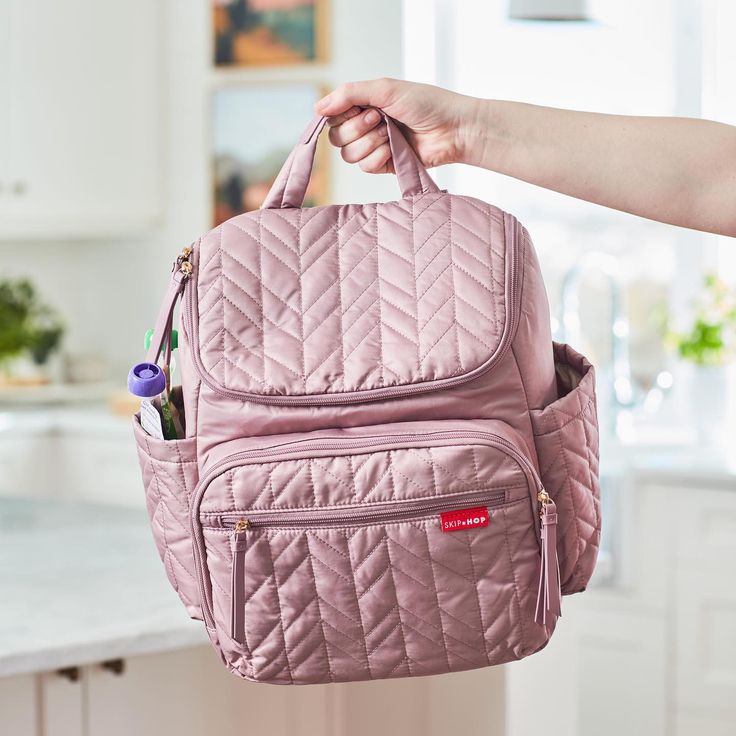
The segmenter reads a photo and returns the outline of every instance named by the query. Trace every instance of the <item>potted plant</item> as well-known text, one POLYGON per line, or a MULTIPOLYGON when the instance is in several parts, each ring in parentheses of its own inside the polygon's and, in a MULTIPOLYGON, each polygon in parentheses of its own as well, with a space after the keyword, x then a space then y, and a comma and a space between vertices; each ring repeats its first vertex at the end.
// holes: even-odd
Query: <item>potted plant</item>
POLYGON ((0 280, 0 383, 17 385, 44 383, 48 381, 48 362, 51 355, 59 348, 64 331, 63 324, 54 310, 40 301, 32 283, 28 279, 0 280))
POLYGON ((676 371, 680 377, 680 394, 700 441, 709 444, 719 444, 726 439, 729 429, 734 424, 734 400, 736 396, 735 366, 736 356, 736 292, 715 274, 709 274, 705 277, 703 290, 694 305, 692 324, 683 332, 668 332, 668 341, 674 347, 681 362, 680 370, 676 371))

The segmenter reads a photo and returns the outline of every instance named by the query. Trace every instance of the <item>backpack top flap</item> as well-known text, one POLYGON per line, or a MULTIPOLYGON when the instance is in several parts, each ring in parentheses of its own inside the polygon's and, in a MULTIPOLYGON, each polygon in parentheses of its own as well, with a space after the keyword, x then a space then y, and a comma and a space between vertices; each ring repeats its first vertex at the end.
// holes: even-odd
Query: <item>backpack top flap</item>
POLYGON ((184 313, 195 365, 203 381, 215 391, 234 397, 270 403, 319 404, 349 403, 448 387, 488 371, 509 345, 515 327, 519 225, 513 217, 480 200, 439 191, 394 122, 386 116, 392 153, 403 197, 395 202, 301 207, 323 118, 313 121, 285 163, 261 209, 234 217, 200 238, 192 253, 193 275, 186 287, 184 313))

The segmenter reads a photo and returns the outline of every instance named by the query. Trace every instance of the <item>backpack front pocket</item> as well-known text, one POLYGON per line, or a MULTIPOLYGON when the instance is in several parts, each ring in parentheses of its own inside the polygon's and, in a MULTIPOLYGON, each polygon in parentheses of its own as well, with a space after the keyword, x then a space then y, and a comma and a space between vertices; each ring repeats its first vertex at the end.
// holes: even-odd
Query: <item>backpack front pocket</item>
POLYGON ((502 422, 416 423, 411 432, 393 435, 390 427, 365 428, 362 438, 315 437, 275 448, 275 458, 262 449, 254 457, 242 452, 220 463, 199 486, 195 528, 206 619, 215 632, 227 663, 241 676, 259 681, 289 684, 412 676, 476 668, 521 658, 544 646, 555 624, 551 618, 544 627, 535 623, 540 566, 538 483, 534 470, 502 422))

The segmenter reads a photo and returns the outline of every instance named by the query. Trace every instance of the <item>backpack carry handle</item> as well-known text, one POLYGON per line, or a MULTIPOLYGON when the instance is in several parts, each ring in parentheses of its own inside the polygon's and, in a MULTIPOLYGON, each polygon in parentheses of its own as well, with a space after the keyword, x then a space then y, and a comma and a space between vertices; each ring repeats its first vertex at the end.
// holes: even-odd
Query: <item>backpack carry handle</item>
MULTIPOLYGON (((302 206, 312 170, 318 138, 328 119, 323 116, 316 116, 305 130, 300 140, 290 154, 275 180, 261 207, 263 209, 298 208, 302 206)), ((392 159, 403 197, 413 196, 424 193, 439 193, 440 190, 432 179, 393 119, 377 108, 386 123, 392 159)))

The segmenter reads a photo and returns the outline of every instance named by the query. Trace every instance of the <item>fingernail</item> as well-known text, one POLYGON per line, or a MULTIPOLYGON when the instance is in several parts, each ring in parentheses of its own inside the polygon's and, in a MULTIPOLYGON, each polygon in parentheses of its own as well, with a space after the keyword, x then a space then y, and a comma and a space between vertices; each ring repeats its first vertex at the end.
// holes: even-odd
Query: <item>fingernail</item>
POLYGON ((323 110, 329 105, 330 95, 327 95, 316 102, 315 107, 318 110, 323 110))
POLYGON ((379 114, 376 110, 372 109, 365 114, 364 119, 367 124, 375 124, 380 118, 379 114))

